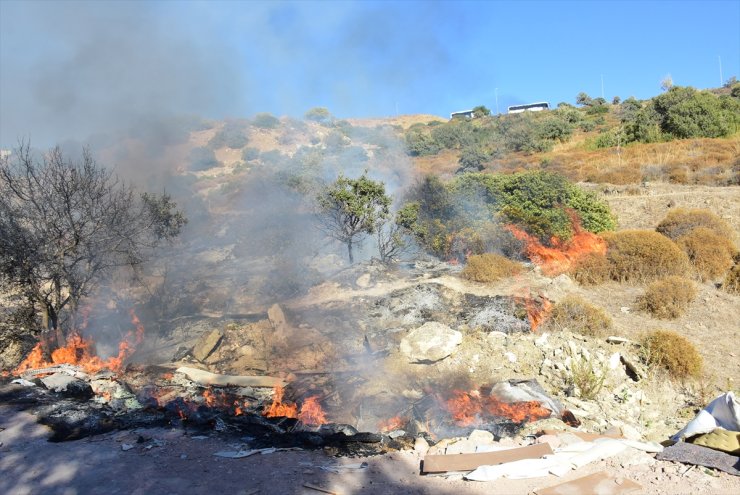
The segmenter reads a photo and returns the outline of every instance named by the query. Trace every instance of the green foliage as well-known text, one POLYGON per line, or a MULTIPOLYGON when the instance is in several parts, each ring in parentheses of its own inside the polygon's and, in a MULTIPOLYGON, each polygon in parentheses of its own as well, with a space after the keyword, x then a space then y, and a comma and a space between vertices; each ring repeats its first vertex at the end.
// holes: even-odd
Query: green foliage
POLYGON ((605 336, 612 325, 611 319, 604 310, 591 304, 579 296, 569 295, 564 298, 554 306, 549 316, 547 325, 559 329, 566 329, 584 335, 595 337, 605 336))
POLYGON ((411 128, 406 134, 405 137, 406 145, 408 152, 411 156, 424 156, 437 154, 442 148, 429 133, 424 130, 411 128))
POLYGON ((518 274, 522 271, 522 265, 498 254, 489 253, 485 253, 480 255, 472 255, 467 258, 467 263, 461 274, 466 279, 478 282, 492 282, 518 274))
POLYGON ((592 400, 596 398, 603 387, 608 371, 605 367, 596 365, 593 359, 589 359, 580 355, 575 356, 571 356, 570 370, 564 374, 564 378, 566 389, 573 389, 575 394, 582 400, 592 400))
POLYGON ((243 149, 241 156, 242 161, 249 161, 256 160, 260 155, 260 151, 256 148, 252 147, 248 147, 243 149))
POLYGON ((473 171, 477 172, 483 170, 485 161, 488 161, 489 157, 484 151, 477 147, 470 147, 462 150, 459 160, 460 170, 466 172, 473 171))
POLYGON ((253 124, 254 126, 259 128, 266 129, 273 129, 278 127, 280 123, 279 119, 269 113, 259 113, 254 117, 253 124))
POLYGON ((666 369, 672 377, 681 379, 700 375, 702 367, 702 358, 695 346, 683 336, 675 332, 667 330, 656 330, 643 339, 642 343, 645 360, 648 364, 666 369))
POLYGON ((242 148, 248 144, 248 138, 245 132, 245 123, 234 121, 228 121, 216 133, 209 141, 208 146, 212 149, 219 149, 225 147, 233 149, 238 149, 242 148))
POLYGON ((189 157, 190 164, 189 169, 193 171, 201 171, 206 170, 220 166, 222 164, 216 158, 213 150, 205 147, 198 147, 191 150, 189 157))
POLYGON ((587 106, 591 105, 593 100, 592 99, 587 93, 583 92, 580 92, 576 97, 576 104, 580 106, 587 106))
POLYGON ((476 118, 479 118, 491 115, 491 111, 486 107, 482 105, 473 108, 473 113, 476 118))
POLYGON ((305 119, 314 121, 323 124, 329 123, 334 119, 331 113, 326 107, 315 107, 308 110, 304 115, 305 119))
POLYGON ((515 223, 547 243, 553 235, 567 240, 572 234, 571 219, 565 209, 571 209, 579 216, 585 229, 595 232, 613 229, 617 224, 606 204, 600 201, 593 195, 570 183, 563 177, 552 173, 537 171, 509 175, 497 174, 463 173, 445 185, 435 176, 426 177, 411 190, 408 199, 418 206, 416 225, 413 230, 421 245, 435 255, 447 257, 460 250, 476 253, 492 250, 506 251, 506 254, 514 254, 521 245, 513 241, 499 225, 505 223, 515 223), (459 249, 454 248, 457 242, 459 249))
POLYGON ((350 264, 354 261, 353 256, 353 248, 360 243, 365 235, 375 233, 378 225, 388 218, 391 201, 390 197, 385 194, 385 186, 383 182, 370 180, 364 172, 360 178, 350 179, 341 175, 331 184, 326 187, 317 197, 317 203, 319 210, 319 219, 325 233, 329 236, 343 243, 347 246, 350 264))
POLYGON ((671 276, 656 281, 650 284, 643 295, 637 301, 638 307, 658 318, 665 319, 674 319, 682 316, 685 312, 689 304, 695 299, 696 293, 696 289, 692 281, 683 277, 671 276))

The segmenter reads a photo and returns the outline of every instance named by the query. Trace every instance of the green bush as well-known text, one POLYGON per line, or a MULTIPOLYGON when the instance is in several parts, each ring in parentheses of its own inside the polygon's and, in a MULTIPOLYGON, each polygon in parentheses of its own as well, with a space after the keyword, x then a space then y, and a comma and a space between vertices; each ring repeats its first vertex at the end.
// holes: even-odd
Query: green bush
POLYGON ((405 136, 405 140, 408 153, 412 156, 425 156, 437 154, 442 148, 426 130, 414 129, 410 129, 405 136))
POLYGON ((216 159, 214 151, 208 148, 202 147, 192 149, 189 155, 189 160, 190 164, 189 169, 193 171, 201 171, 217 167, 222 164, 216 159))
POLYGON ((466 279, 478 282, 493 282, 502 278, 510 277, 519 273, 522 271, 522 265, 498 254, 488 253, 478 255, 472 255, 468 257, 466 265, 461 274, 466 279))
POLYGON ((665 369, 675 378, 685 378, 698 376, 702 368, 702 358, 696 348, 689 340, 673 331, 663 330, 656 330, 642 340, 642 345, 646 360, 649 365, 658 366, 665 369))
POLYGON ((250 161, 255 160, 260 157, 260 151, 256 148, 252 147, 248 147, 243 149, 241 156, 242 160, 246 161, 250 161))
POLYGON ((640 309, 648 312, 657 318, 666 319, 674 319, 683 315, 686 311, 689 304, 695 299, 697 291, 692 281, 682 277, 672 276, 655 281, 648 286, 644 295, 637 299, 637 304, 640 309))
POLYGON ((569 295, 564 298, 554 306, 548 318, 548 326, 559 329, 566 329, 584 335, 595 337, 605 336, 612 325, 611 319, 606 312, 602 309, 589 303, 581 297, 574 295, 569 295))
POLYGON ((219 149, 225 147, 233 149, 238 149, 242 148, 248 144, 248 138, 244 130, 245 126, 243 123, 237 122, 226 122, 222 128, 218 130, 214 136, 209 141, 208 146, 212 149, 219 149))
POLYGON ((324 107, 315 107, 308 110, 304 115, 305 119, 314 121, 319 123, 324 124, 330 123, 333 119, 332 115, 328 109, 324 107))
POLYGON ((614 280, 622 282, 640 282, 649 281, 672 275, 682 276, 686 274, 689 264, 687 256, 676 244, 666 237, 654 231, 642 230, 627 230, 616 232, 608 232, 602 235, 607 244, 607 252, 606 256, 609 263, 610 277, 614 280))
POLYGON ((279 119, 269 113, 259 113, 254 117, 253 124, 254 126, 259 128, 266 129, 273 129, 278 127, 280 123, 279 119))
POLYGON ((690 209, 678 208, 670 211, 662 221, 656 226, 656 231, 668 237, 674 241, 698 227, 702 227, 710 229, 720 236, 730 240, 735 236, 732 227, 724 220, 709 210, 705 209, 690 209))

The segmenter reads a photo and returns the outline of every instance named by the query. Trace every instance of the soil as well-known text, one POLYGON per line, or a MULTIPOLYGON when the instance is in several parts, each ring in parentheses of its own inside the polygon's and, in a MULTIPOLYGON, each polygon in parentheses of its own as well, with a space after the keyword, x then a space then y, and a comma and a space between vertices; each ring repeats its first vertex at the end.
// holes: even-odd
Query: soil
POLYGON ((34 416, 0 405, 0 466, 4 475, 0 479, 0 492, 15 495, 41 493, 51 495, 60 494, 197 494, 228 493, 236 495, 276 494, 318 494, 322 492, 303 486, 307 484, 340 494, 455 494, 463 492, 471 494, 498 493, 527 493, 606 469, 615 476, 629 478, 642 485, 642 493, 660 494, 703 493, 739 493, 740 478, 696 467, 684 473, 687 467, 676 463, 656 461, 653 465, 644 464, 621 467, 629 463, 617 458, 588 465, 561 478, 552 477, 524 480, 501 479, 494 482, 468 482, 452 478, 419 475, 420 454, 414 451, 398 452, 367 458, 334 458, 321 451, 281 451, 237 459, 219 458, 213 453, 235 449, 234 440, 216 436, 202 437, 182 430, 146 429, 105 434, 74 442, 48 443, 48 429, 37 424, 34 416), (321 468, 353 465, 367 461, 367 468, 335 473, 321 468))

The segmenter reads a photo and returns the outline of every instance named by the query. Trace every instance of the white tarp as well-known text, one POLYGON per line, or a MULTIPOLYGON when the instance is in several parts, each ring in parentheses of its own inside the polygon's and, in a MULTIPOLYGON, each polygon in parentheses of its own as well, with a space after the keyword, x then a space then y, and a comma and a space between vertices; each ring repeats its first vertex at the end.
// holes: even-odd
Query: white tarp
POLYGON ((732 431, 740 431, 740 405, 732 392, 728 392, 721 395, 715 399, 701 411, 681 430, 671 438, 675 443, 697 435, 711 432, 715 429, 719 427, 732 431))

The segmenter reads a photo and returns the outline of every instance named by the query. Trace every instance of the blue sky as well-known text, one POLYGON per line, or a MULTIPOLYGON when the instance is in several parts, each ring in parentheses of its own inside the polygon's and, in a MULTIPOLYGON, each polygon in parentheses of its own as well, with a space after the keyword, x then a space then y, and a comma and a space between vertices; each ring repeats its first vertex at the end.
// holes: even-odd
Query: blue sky
POLYGON ((340 118, 422 113, 441 115, 483 104, 496 111, 496 92, 502 113, 508 105, 535 101, 572 102, 581 90, 600 97, 602 76, 605 96, 649 98, 660 92, 660 80, 669 73, 676 84, 703 88, 720 86, 720 56, 724 79, 740 75, 740 1, 580 2, 141 2, 49 2, 0 0, 0 147, 12 146, 20 136, 43 145, 69 138, 84 139, 87 135, 129 125, 148 115, 196 114, 211 118, 246 117, 262 111, 299 117, 310 107, 325 106, 340 118))

